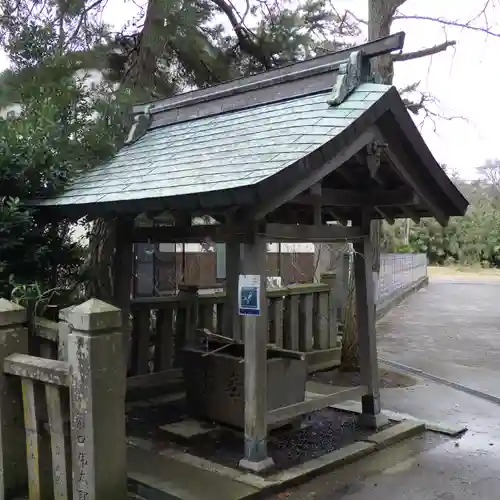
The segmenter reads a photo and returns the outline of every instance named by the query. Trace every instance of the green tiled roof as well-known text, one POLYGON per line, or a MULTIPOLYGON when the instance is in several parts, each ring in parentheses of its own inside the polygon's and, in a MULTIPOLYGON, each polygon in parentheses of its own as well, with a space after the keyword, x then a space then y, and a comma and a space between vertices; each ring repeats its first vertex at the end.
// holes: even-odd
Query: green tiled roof
POLYGON ((113 160, 87 173, 75 182, 66 192, 56 199, 42 201, 41 205, 70 205, 138 200, 194 194, 253 185, 277 173, 323 145, 337 135, 359 117, 388 91, 390 87, 376 84, 366 83, 361 85, 340 105, 334 107, 327 105, 328 93, 324 93, 277 102, 246 109, 169 125, 149 131, 138 141, 122 149, 113 160))

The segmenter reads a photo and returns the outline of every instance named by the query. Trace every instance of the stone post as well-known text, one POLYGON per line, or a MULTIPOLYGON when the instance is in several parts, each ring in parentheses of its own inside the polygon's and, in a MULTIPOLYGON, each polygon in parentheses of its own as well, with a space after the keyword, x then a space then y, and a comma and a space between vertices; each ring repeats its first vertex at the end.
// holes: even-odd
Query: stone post
POLYGON ((26 455, 26 436, 24 424, 23 408, 21 386, 21 378, 7 375, 3 371, 4 358, 15 353, 28 354, 28 332, 26 327, 27 315, 26 310, 22 307, 5 299, 0 298, 0 499, 12 498, 27 489, 28 481, 26 455))
POLYGON ((127 495, 125 415, 125 402, 126 380, 124 362, 122 320, 120 309, 96 299, 92 299, 68 310, 65 316, 70 328, 68 339, 68 361, 70 365, 70 400, 73 482, 73 499, 78 500, 100 500, 104 499, 125 500, 127 495))

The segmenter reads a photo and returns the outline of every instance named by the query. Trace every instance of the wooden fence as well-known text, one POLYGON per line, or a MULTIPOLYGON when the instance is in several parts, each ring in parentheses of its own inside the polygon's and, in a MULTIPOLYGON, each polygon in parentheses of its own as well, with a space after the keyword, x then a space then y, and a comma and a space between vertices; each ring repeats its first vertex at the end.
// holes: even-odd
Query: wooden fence
POLYGON ((120 310, 103 302, 90 300, 69 310, 67 320, 58 323, 28 316, 25 309, 0 298, 0 327, 2 335, 0 346, 0 449, 0 498, 25 498, 27 490, 29 500, 70 499, 98 500, 102 498, 125 498, 127 490, 125 424, 125 381, 122 349, 124 345, 120 310), (33 355, 33 350, 42 355, 33 355))
POLYGON ((48 359, 22 354, 14 354, 4 359, 4 373, 20 377, 21 381, 24 416, 24 425, 26 433, 26 453, 29 494, 29 499, 37 500, 43 498, 49 498, 48 489, 52 491, 54 499, 63 500, 71 498, 71 445, 69 435, 69 389, 69 364, 63 361, 48 359), (48 429, 50 456, 46 457, 44 438, 48 429), (46 470, 51 463, 52 480, 49 486, 46 470))
MULTIPOLYGON (((152 296, 171 291, 176 289, 179 283, 186 283, 195 284, 201 287, 213 286, 217 281, 216 261, 217 257, 215 252, 163 252, 154 250, 154 245, 150 245, 151 252, 139 252, 136 248, 136 254, 133 285, 134 295, 139 297, 152 296)), ((315 264, 314 253, 284 253, 268 252, 267 257, 267 276, 281 276, 284 285, 292 283, 304 283, 313 281, 315 264)), ((148 245, 142 244, 141 248, 148 245)))
MULTIPOLYGON (((168 297, 137 298, 132 301, 132 343, 130 351, 129 372, 131 376, 137 376, 174 369, 181 367, 181 352, 187 339, 191 338, 195 330, 203 328, 238 340, 242 339, 242 331, 226 332, 223 327, 224 322, 225 292, 198 293, 195 286, 174 296, 168 297)), ((334 275, 327 275, 324 283, 291 285, 287 287, 267 290, 268 304, 268 342, 282 349, 302 353, 307 360, 310 371, 335 366, 340 360, 340 348, 338 340, 338 324, 339 310, 342 305, 342 295, 334 275)))
MULTIPOLYGON (((131 304, 132 324, 127 384, 123 378, 124 365, 117 362, 124 346, 120 310, 101 302, 93 310, 89 302, 71 309, 72 321, 82 329, 69 332, 68 322, 35 318, 26 325, 26 311, 6 301, 1 302, 0 323, 4 336, 0 348, 0 386, 0 450, 3 466, 0 470, 0 496, 6 499, 16 495, 25 479, 31 500, 50 498, 65 500, 81 498, 96 500, 112 488, 119 498, 124 497, 126 488, 124 402, 122 397, 137 388, 143 397, 143 388, 165 387, 169 381, 182 382, 181 351, 196 330, 202 328, 241 340, 242 331, 224 332, 226 297, 224 292, 203 293, 195 287, 185 287, 176 296, 137 298, 131 304), (100 474, 97 456, 107 456, 106 471, 100 474), (94 440, 93 421, 102 424, 99 441, 94 440), (103 317, 91 319, 92 313, 103 317), (21 444, 26 439, 25 451, 21 444), (101 355, 88 356, 99 351, 101 355)), ((268 343, 284 350, 291 351, 307 360, 309 371, 331 367, 339 362, 338 322, 345 299, 345 284, 333 274, 323 275, 323 283, 294 285, 267 290, 268 316, 268 343)), ((391 279, 389 289, 398 293, 426 276, 426 262, 423 257, 397 257, 394 267, 386 260, 382 279, 388 284, 388 276, 403 276, 391 279)))

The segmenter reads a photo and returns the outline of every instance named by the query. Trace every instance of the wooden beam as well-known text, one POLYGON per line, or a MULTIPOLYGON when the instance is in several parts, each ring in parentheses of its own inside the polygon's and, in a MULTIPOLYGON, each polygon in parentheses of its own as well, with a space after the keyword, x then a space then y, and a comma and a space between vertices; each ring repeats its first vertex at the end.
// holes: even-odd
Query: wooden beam
POLYGON ((381 136, 388 145, 386 152, 387 155, 394 165, 402 178, 416 193, 433 214, 436 220, 444 227, 448 224, 449 218, 433 197, 424 183, 414 177, 408 168, 412 166, 412 162, 400 144, 399 140, 390 136, 386 137, 379 128, 381 136))
POLYGON ((238 283, 241 265, 242 255, 242 244, 235 242, 226 243, 226 275, 225 290, 226 294, 224 302, 222 325, 222 333, 228 337, 232 338, 239 341, 242 340, 242 327, 241 316, 239 316, 238 303, 238 283))
POLYGON ((353 141, 342 149, 332 158, 328 160, 319 168, 313 171, 307 176, 271 199, 263 202, 254 213, 251 218, 258 220, 262 219, 269 213, 293 199, 320 181, 329 174, 337 169, 355 155, 359 151, 373 140, 377 135, 377 129, 370 127, 362 133, 353 141))
POLYGON ((403 212, 408 216, 408 218, 412 219, 415 224, 419 224, 421 218, 416 211, 411 208, 406 206, 407 207, 402 207, 403 212))
POLYGON ((317 183, 310 188, 310 192, 313 203, 313 221, 314 225, 322 225, 322 187, 321 183, 317 183))
POLYGON ((367 388, 363 386, 359 386, 326 395, 320 395, 311 399, 273 410, 267 413, 267 422, 268 426, 288 421, 298 416, 320 410, 332 405, 340 403, 347 400, 357 399, 366 393, 367 388))
POLYGON ((182 243, 210 241, 216 243, 220 243, 232 241, 243 242, 249 242, 252 238, 252 232, 253 228, 246 229, 244 225, 235 226, 214 224, 216 225, 173 226, 155 227, 134 227, 130 233, 131 240, 135 243, 182 243))
MULTIPOLYGON (((286 65, 274 70, 256 74, 246 78, 234 80, 207 88, 181 94, 155 102, 149 112, 154 115, 167 111, 189 106, 198 106, 209 101, 225 98, 255 90, 279 86, 285 82, 297 79, 319 71, 330 73, 341 64, 348 59, 351 53, 358 50, 362 51, 363 56, 369 58, 403 49, 405 35, 404 31, 395 34, 336 52, 314 59, 308 59, 294 64, 286 65)), ((134 106, 133 113, 143 113, 145 106, 144 104, 134 106)))
POLYGON ((338 173, 349 185, 353 187, 357 185, 359 180, 356 176, 351 170, 346 167, 344 167, 338 169, 338 173))
POLYGON ((359 227, 345 227, 334 225, 324 225, 320 226, 306 225, 282 224, 271 224, 265 224, 265 235, 268 240, 275 242, 324 242, 324 243, 359 239, 364 235, 359 227))
POLYGON ((391 225, 392 225, 395 223, 395 219, 387 214, 387 213, 378 207, 375 207, 375 211, 380 214, 380 216, 384 219, 391 225))
POLYGON ((344 226, 347 226, 348 221, 346 217, 339 215, 336 211, 332 210, 328 208, 324 210, 324 214, 329 216, 344 226))
MULTIPOLYGON (((376 206, 380 207, 397 206, 409 206, 418 204, 419 200, 413 189, 406 187, 394 189, 377 189, 365 192, 357 190, 333 189, 323 188, 321 196, 321 202, 323 206, 330 207, 353 207, 376 206)), ((291 202, 296 204, 312 205, 318 202, 316 198, 310 195, 299 195, 291 202)))
POLYGON ((112 300, 113 304, 121 310, 123 341, 125 367, 128 367, 129 359, 131 352, 131 336, 130 313, 130 307, 132 292, 132 281, 134 269, 134 252, 133 245, 128 236, 129 229, 135 220, 123 216, 117 218, 115 229, 115 252, 113 258, 113 295, 112 300))

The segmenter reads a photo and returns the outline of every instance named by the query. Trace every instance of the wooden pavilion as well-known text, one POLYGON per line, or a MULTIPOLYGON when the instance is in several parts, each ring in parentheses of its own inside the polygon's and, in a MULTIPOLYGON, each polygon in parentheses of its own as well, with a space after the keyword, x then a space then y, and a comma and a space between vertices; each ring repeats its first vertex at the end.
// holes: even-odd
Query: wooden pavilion
MULTIPOLYGON (((404 32, 366 44, 201 90, 190 92, 135 108, 135 119, 126 144, 114 159, 77 179, 60 197, 38 201, 38 205, 55 217, 104 217, 117 219, 115 263, 115 303, 120 307, 128 325, 133 244, 143 242, 225 242, 227 246, 226 310, 222 332, 227 336, 241 324, 245 346, 245 456, 239 465, 257 472, 271 465, 267 452, 266 351, 268 328, 266 294, 259 295, 260 315, 240 315, 238 300, 238 275, 259 275, 261 291, 266 288, 266 242, 353 242, 355 253, 356 298, 362 374, 362 423, 375 428, 382 424, 380 404, 373 297, 372 260, 369 226, 372 219, 384 219, 433 217, 445 226, 450 216, 464 215, 468 203, 446 175, 428 149, 395 87, 373 83, 370 71, 370 59, 403 48, 404 32), (172 225, 140 226, 134 222, 143 213, 151 219, 168 212, 172 225), (210 215, 217 225, 190 225, 194 217, 210 215)), ((288 418, 330 405, 339 400, 338 394, 280 409, 282 418, 288 418)), ((341 396, 349 400, 358 391, 341 396)))

